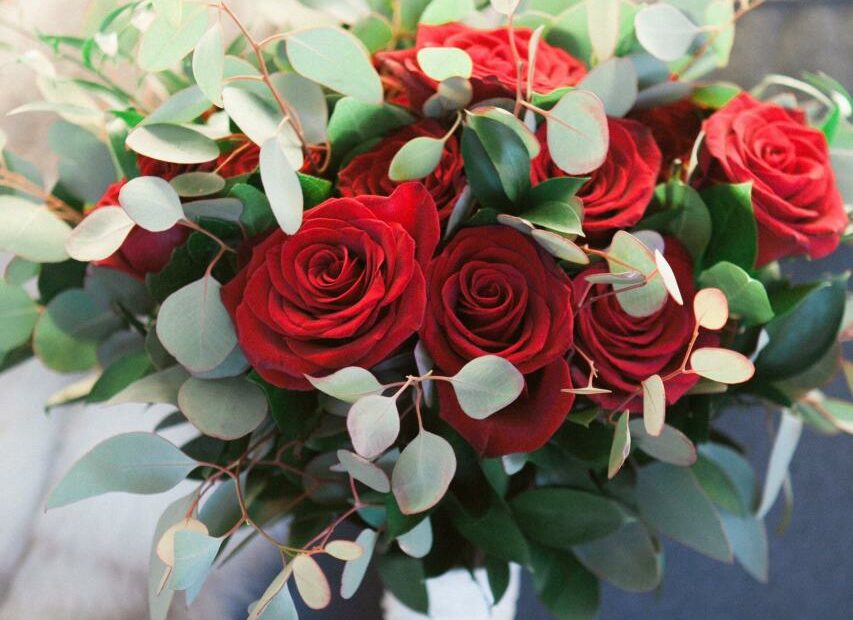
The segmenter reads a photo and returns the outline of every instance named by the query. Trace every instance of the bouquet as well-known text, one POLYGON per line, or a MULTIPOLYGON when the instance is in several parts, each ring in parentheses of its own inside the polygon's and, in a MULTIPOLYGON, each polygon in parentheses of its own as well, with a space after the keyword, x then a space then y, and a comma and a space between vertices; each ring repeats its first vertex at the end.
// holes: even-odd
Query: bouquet
POLYGON ((592 618, 597 612, 600 579, 632 592, 654 590, 661 582, 664 536, 767 579, 765 516, 786 484, 788 466, 804 424, 824 433, 853 432, 853 408, 819 392, 843 364, 847 273, 793 285, 779 267, 790 256, 821 258, 836 250, 846 234, 852 177, 853 97, 828 75, 770 76, 751 91, 702 77, 728 61, 737 20, 761 0, 578 1, 368 0, 267 3, 241 12, 225 1, 133 0, 103 8, 95 29, 85 37, 37 35, 50 52, 32 51, 22 57, 36 72, 44 99, 15 110, 57 113, 49 140, 60 161, 58 183, 48 189, 34 166, 7 152, 0 169, 0 249, 15 254, 0 285, 2 368, 36 355, 48 368, 84 377, 47 403, 158 404, 158 432, 124 434, 104 441, 77 462, 46 499, 49 510, 107 492, 162 493, 189 479, 192 491, 169 506, 156 527, 149 582, 151 618, 164 620, 176 591, 191 602, 210 572, 256 536, 280 551, 281 571, 247 613, 249 620, 296 618, 295 596, 314 610, 353 596, 372 562, 392 596, 416 611, 429 612, 426 580, 454 569, 485 570, 489 601, 502 600, 513 563, 528 569, 543 603, 559 618, 592 618), (763 402, 778 420, 775 443, 761 489, 741 447, 713 425, 725 409, 763 402), (271 31, 249 26, 261 10, 289 24, 271 31), (180 424, 195 429, 195 438, 179 446, 165 438, 180 424), (326 573, 329 560, 344 567, 335 595, 326 573), (276 538, 270 527, 285 519, 288 536, 276 538))

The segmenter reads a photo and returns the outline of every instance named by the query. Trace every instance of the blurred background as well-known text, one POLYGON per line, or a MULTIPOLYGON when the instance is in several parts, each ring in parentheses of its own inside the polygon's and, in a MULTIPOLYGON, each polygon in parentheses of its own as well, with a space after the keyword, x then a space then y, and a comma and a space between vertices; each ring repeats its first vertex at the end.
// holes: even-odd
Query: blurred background
MULTIPOLYGON (((0 541, 0 620, 141 620, 147 617, 146 589, 148 552, 154 524, 170 497, 107 496, 44 515, 43 498, 58 476, 80 455, 105 437, 132 430, 151 430, 160 416, 139 407, 94 408, 66 407, 44 415, 41 402, 74 379, 56 375, 31 362, 0 377, 0 490, 4 504, 0 541)), ((853 617, 853 442, 848 436, 820 437, 805 432, 791 470, 795 499, 792 522, 784 536, 770 535, 770 584, 757 584, 738 567, 719 564, 679 546, 667 544, 665 579, 660 591, 645 595, 628 594, 605 585, 601 618, 791 619, 844 619, 853 617)), ((851 90, 853 86, 853 0, 770 0, 740 21, 731 66, 717 75, 750 88, 766 73, 796 74, 823 69, 851 90)), ((5 44, 0 52, 0 126, 9 136, 9 148, 50 172, 56 164, 46 150, 47 128, 54 118, 44 114, 5 117, 7 111, 38 98, 31 71, 17 62, 18 52, 33 46, 7 26, 54 33, 78 33, 86 21, 86 0, 0 0, 0 41, 5 44)), ((244 618, 246 606, 260 594, 270 580, 275 560, 264 547, 252 550, 209 581, 189 616, 176 609, 171 619, 227 620, 244 618)), ((772 442, 763 410, 730 411, 721 424, 749 449, 758 473, 763 472, 772 442)), ((352 604, 303 618, 378 619, 380 587, 374 577, 352 604)), ((853 266, 849 246, 825 261, 792 263, 785 268, 796 279, 804 280, 827 271, 838 272, 853 266)), ((547 620, 552 617, 540 606, 528 582, 523 583, 519 620, 547 620)), ((770 529, 781 521, 778 505, 767 521, 770 529)), ((829 392, 844 397, 845 389, 839 381, 829 392)), ((252 0, 244 1, 243 11, 256 6, 252 0)))

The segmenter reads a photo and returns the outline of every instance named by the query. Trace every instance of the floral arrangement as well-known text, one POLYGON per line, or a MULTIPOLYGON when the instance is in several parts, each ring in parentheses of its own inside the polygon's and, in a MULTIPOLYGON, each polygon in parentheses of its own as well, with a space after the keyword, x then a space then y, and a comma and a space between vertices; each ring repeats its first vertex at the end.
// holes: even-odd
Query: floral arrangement
POLYGON ((260 36, 227 1, 138 0, 115 3, 86 38, 37 35, 53 54, 33 51, 21 58, 35 69, 44 99, 14 112, 55 111, 50 143, 60 160, 59 181, 47 190, 35 167, 7 152, 0 170, 0 249, 15 254, 0 285, 2 367, 36 356, 52 370, 87 374, 49 402, 165 404, 158 432, 121 434, 98 445, 71 469, 47 499, 51 509, 106 492, 162 493, 189 479, 194 489, 169 507, 158 524, 151 565, 151 618, 163 620, 177 590, 191 602, 215 564, 227 561, 249 536, 261 536, 281 552, 282 570, 247 613, 250 619, 296 618, 295 593, 311 608, 324 609, 334 595, 318 556, 344 564, 339 596, 351 598, 374 561, 387 589, 407 606, 427 613, 426 579, 454 568, 485 569, 493 602, 506 591, 511 562, 527 568, 545 605, 559 618, 595 617, 601 578, 629 591, 651 591, 661 583, 664 535, 718 560, 737 561, 759 581, 768 578, 765 516, 785 485, 788 466, 804 423, 824 433, 853 431, 852 406, 818 391, 840 368, 848 274, 792 285, 778 263, 794 255, 820 259, 839 248, 849 221, 853 98, 828 75, 771 76, 750 92, 702 77, 728 61, 736 21, 761 0, 577 1, 370 0, 282 3, 284 17, 306 23, 260 36), (742 448, 712 424, 725 408, 758 400, 779 411, 776 440, 761 490, 742 448), (195 427, 198 436, 179 447, 164 437, 180 424, 195 427), (287 540, 271 535, 270 526, 289 518, 287 540), (65 77, 60 70, 70 59, 87 77, 65 77))

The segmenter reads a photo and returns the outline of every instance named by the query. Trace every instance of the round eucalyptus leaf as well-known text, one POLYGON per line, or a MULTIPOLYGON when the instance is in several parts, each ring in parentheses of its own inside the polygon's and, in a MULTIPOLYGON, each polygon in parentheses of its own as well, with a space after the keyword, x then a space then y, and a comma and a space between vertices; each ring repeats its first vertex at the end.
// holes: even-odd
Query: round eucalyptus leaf
POLYGON ((660 310, 667 301, 669 294, 661 277, 650 277, 658 268, 653 252, 639 237, 623 231, 618 231, 614 236, 608 254, 616 260, 608 260, 611 274, 620 274, 628 272, 640 272, 647 280, 643 286, 629 283, 613 284, 620 306, 629 316, 642 317, 649 316, 660 310))
POLYGON ((683 12, 671 5, 662 2, 642 8, 635 17, 635 30, 637 38, 642 46, 650 53, 661 60, 669 62, 679 59, 687 53, 697 35, 700 31, 683 12))
POLYGON ((356 401, 352 406, 347 417, 347 427, 354 447, 357 453, 365 458, 370 459, 376 458, 392 445, 397 438, 400 430, 400 420, 395 398, 372 394, 363 397, 356 401))
POLYGON ((210 108, 210 102, 198 86, 194 85, 175 93, 159 106, 140 123, 141 126, 161 124, 171 124, 175 125, 189 123, 195 120, 210 108))
POLYGON ((208 25, 208 13, 206 7, 198 7, 193 12, 183 16, 180 23, 176 25, 163 16, 156 17, 144 34, 139 49, 138 64, 145 71, 155 73, 172 68, 188 55, 206 32, 208 25))
POLYGON ((366 103, 381 104, 383 99, 383 88, 378 74, 372 64, 367 51, 363 44, 352 34, 339 28, 322 27, 295 31, 286 38, 287 57, 296 72, 304 77, 345 95, 351 96, 366 103))
POLYGON ((220 107, 223 107, 222 94, 225 66, 225 54, 222 28, 218 20, 201 38, 195 48, 192 67, 195 80, 201 90, 209 101, 220 107))
POLYGON ((656 437, 660 435, 664 427, 666 407, 666 396, 665 387, 661 377, 657 373, 642 381, 643 403, 643 421, 645 431, 650 435, 656 437))
POLYGON ((217 159, 221 153, 215 141, 196 130, 183 126, 167 124, 139 125, 130 133, 126 141, 127 147, 139 154, 161 161, 179 164, 196 164, 205 163, 217 159))
POLYGON ((479 420, 485 419, 514 402, 522 392, 525 384, 523 375, 510 362, 498 356, 488 355, 471 360, 450 380, 461 408, 469 417, 479 420))
POLYGON ((318 610, 327 607, 331 600, 331 593, 329 583, 319 564, 312 556, 304 553, 297 556, 292 562, 294 578, 298 592, 307 606, 312 609, 318 610))
POLYGON ((246 436, 257 428, 265 419, 268 407, 266 397, 260 386, 241 376, 215 380, 192 378, 185 382, 180 389, 178 399, 180 409, 191 423, 205 435, 225 440, 231 440, 246 436))
POLYGON ((226 180, 218 174, 210 172, 190 172, 176 176, 169 182, 180 197, 191 198, 196 198, 213 195, 218 193, 226 187, 226 180))
POLYGON ((178 194, 169 182, 159 177, 139 177, 128 182, 120 191, 119 200, 123 209, 137 225, 146 230, 153 232, 162 232, 170 229, 176 225, 184 216, 180 198, 178 194))
POLYGON ((745 356, 738 352, 726 349, 709 347, 696 349, 690 356, 690 367, 693 372, 705 378, 729 385, 743 383, 751 379, 755 371, 753 364, 745 356))
POLYGON ((390 491, 390 482, 387 475, 384 470, 365 459, 347 450, 338 450, 337 455, 342 467, 352 478, 381 493, 386 493, 390 491))
POLYGON ((10 252, 25 259, 40 263, 55 263, 67 260, 66 242, 71 233, 71 227, 57 216, 46 206, 37 204, 15 196, 0 196, 0 250, 10 252))
POLYGON ((282 112, 265 99, 245 88, 234 86, 229 86, 224 89, 222 94, 225 111, 247 137, 259 146, 276 135, 283 120, 282 112))
POLYGON ((424 47, 417 52, 417 61, 422 71, 433 80, 440 82, 453 77, 470 78, 473 70, 473 62, 468 53, 461 49, 453 47, 424 47))
POLYGON ((580 175, 594 171, 604 163, 609 149, 609 138, 606 114, 601 100, 592 92, 581 90, 573 90, 566 93, 547 114, 547 142, 552 159, 559 168, 571 175, 580 175))
POLYGON ((219 550, 222 545, 222 539, 212 537, 200 532, 182 530, 175 533, 174 556, 174 566, 169 584, 170 588, 180 591, 192 589, 202 584, 208 575, 219 550))
POLYGON ((623 117, 634 107, 638 94, 638 78, 634 63, 628 58, 612 58, 596 66, 578 85, 578 88, 590 91, 599 97, 603 103, 606 114, 610 117, 623 117))
POLYGON ((680 431, 669 425, 662 425, 660 431, 657 435, 653 435, 647 431, 644 420, 632 420, 629 425, 633 443, 641 450, 650 456, 662 462, 683 467, 689 467, 695 464, 697 459, 697 451, 692 442, 680 431))
POLYGON ((76 463, 52 491, 47 502, 47 509, 65 506, 87 498, 111 492, 124 492, 147 495, 165 492, 177 485, 198 465, 196 461, 188 457, 170 442, 153 433, 134 432, 116 436, 106 440, 96 446, 76 463))
POLYGON ((194 518, 186 518, 169 527, 156 542, 155 550, 158 558, 166 565, 172 567, 175 565, 175 536, 178 532, 187 531, 203 534, 208 534, 208 529, 206 525, 200 521, 194 518))
POLYGON ((214 278, 206 277, 182 288, 167 298, 161 307, 156 326, 157 334, 165 349, 184 366, 193 372, 205 372, 216 368, 230 355, 237 343, 236 335, 233 324, 220 298, 221 285, 214 278))
POLYGON ((416 514, 428 510, 438 503, 446 493, 456 471, 456 457, 450 444, 443 438, 427 431, 422 430, 410 444, 405 447, 393 469, 391 485, 393 493, 402 513, 408 515, 416 514))
POLYGON ((426 6, 419 20, 421 24, 436 25, 459 21, 473 13, 476 9, 474 0, 431 0, 426 6))
POLYGON ((329 542, 325 547, 325 552, 329 555, 337 559, 344 561, 352 561, 357 559, 363 555, 364 551, 362 547, 353 541, 339 540, 335 540, 329 542))
POLYGON ((413 139, 406 143, 395 155, 391 162, 388 174, 390 179, 394 181, 403 181, 421 179, 431 174, 437 167, 440 162, 444 148, 444 140, 421 136, 413 139))
POLYGON ((397 537, 397 542, 401 550, 409 556, 418 559, 425 557, 431 550, 433 543, 433 531, 430 519, 427 517, 409 531, 397 537))
POLYGON ((585 5, 587 16, 588 33, 591 45, 598 63, 609 60, 616 50, 620 35, 620 14, 621 0, 586 0, 585 5))
POLYGON ((372 394, 379 394, 382 390, 382 385, 369 370, 358 367, 347 367, 325 377, 317 377, 305 376, 314 387, 322 392, 345 402, 354 403, 364 396, 372 394))
POLYGON ((723 329, 729 317, 729 306, 727 296, 719 288, 704 288, 696 293, 693 303, 693 311, 698 325, 706 329, 715 330, 723 329))
POLYGON ((288 234, 295 234, 302 224, 304 200, 301 184, 295 170, 289 161, 285 147, 279 137, 272 137, 263 144, 260 154, 260 169, 262 182, 273 213, 280 227, 288 234))
POLYGON ((28 341, 39 317, 38 306, 21 286, 13 285, 0 281, 0 326, 0 358, 7 352, 12 350, 28 341))
POLYGON ((107 206, 98 209, 89 214, 72 232, 66 243, 66 249, 69 255, 76 260, 86 262, 105 259, 114 254, 121 246, 133 228, 134 222, 121 207, 107 206))

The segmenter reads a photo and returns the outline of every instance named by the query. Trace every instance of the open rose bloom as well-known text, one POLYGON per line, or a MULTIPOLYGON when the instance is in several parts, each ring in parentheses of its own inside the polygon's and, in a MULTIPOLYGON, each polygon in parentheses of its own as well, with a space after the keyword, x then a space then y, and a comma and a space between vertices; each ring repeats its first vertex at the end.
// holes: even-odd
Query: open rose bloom
POLYGON ((108 492, 164 493, 188 477, 194 491, 169 507, 157 526, 152 564, 151 618, 165 620, 175 591, 194 593, 247 535, 258 535, 281 552, 282 568, 247 614, 250 619, 296 618, 297 596, 313 610, 353 596, 372 562, 391 595, 423 614, 431 605, 424 581, 454 569, 487 570, 491 601, 502 599, 514 563, 529 571, 545 605, 559 618, 594 618, 602 579, 632 592, 660 587, 665 536, 767 580, 766 514, 776 500, 803 424, 831 433, 853 432, 850 404, 820 392, 842 364, 847 274, 794 285, 784 276, 788 261, 845 251, 853 100, 840 84, 823 75, 766 82, 754 92, 698 78, 727 59, 734 21, 749 3, 714 0, 715 11, 636 2, 493 3, 370 3, 313 3, 317 25, 260 37, 228 3, 137 2, 111 15, 83 64, 113 56, 104 36, 141 28, 140 36, 118 38, 121 54, 156 92, 133 91, 110 81, 77 94, 70 108, 55 105, 56 84, 46 88, 49 108, 64 114, 55 131, 61 178, 54 188, 40 188, 26 162, 7 157, 0 200, 0 248, 16 255, 0 285, 3 368, 34 355, 53 370, 86 374, 83 383, 50 402, 167 404, 158 432, 120 435, 97 445, 72 468, 46 500, 50 509, 108 492), (742 448, 714 424, 738 404, 758 402, 774 411, 778 444, 761 494, 742 448), (159 433, 177 424, 193 429, 195 439, 177 446, 159 433), (288 536, 276 540, 269 527, 286 519, 288 536), (330 585, 329 561, 344 571, 330 585))

